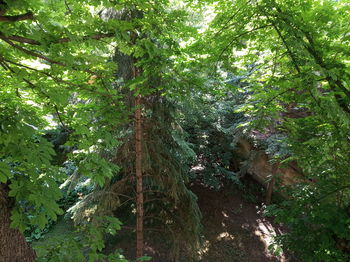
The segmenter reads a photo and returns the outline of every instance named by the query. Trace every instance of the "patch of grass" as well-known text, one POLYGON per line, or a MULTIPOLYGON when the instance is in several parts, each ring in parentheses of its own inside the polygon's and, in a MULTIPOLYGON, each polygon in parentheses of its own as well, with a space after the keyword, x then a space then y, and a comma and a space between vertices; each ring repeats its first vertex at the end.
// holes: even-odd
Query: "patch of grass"
POLYGON ((57 240, 65 240, 72 239, 78 235, 75 231, 75 229, 72 221, 66 219, 62 216, 60 216, 57 221, 55 225, 44 235, 38 240, 31 243, 32 246, 35 250, 38 256, 39 257, 43 256, 46 251, 46 246, 50 245, 56 242, 60 242, 57 240))

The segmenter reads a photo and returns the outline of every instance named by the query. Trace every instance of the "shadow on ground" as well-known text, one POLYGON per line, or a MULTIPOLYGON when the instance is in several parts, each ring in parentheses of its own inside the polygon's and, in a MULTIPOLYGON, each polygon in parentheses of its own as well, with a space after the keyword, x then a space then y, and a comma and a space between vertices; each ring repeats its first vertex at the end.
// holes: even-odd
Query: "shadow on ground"
MULTIPOLYGON (((227 187, 216 191, 197 183, 191 186, 191 190, 198 196, 198 203, 202 213, 203 235, 203 244, 198 253, 198 261, 205 262, 295 262, 295 260, 289 259, 283 254, 276 256, 269 252, 268 247, 271 242, 274 235, 282 234, 282 228, 272 223, 270 219, 264 217, 259 213, 260 208, 258 204, 253 203, 252 199, 257 200, 260 196, 252 196, 252 192, 247 193, 235 187, 227 187)), ((174 262, 169 256, 169 247, 166 243, 165 235, 161 233, 148 233, 146 235, 146 253, 152 257, 152 262, 174 262)), ((127 257, 133 257, 135 252, 135 236, 131 236, 130 231, 128 233, 128 239, 124 239, 114 244, 124 250, 123 254, 127 257)), ((183 257, 179 261, 184 262, 190 261, 183 257)))
MULTIPOLYGON (((274 235, 282 234, 281 227, 272 223, 269 219, 262 217, 259 213, 259 206, 253 202, 262 197, 255 193, 243 191, 234 187, 225 187, 217 191, 210 189, 198 183, 191 186, 191 190, 198 196, 198 203, 202 213, 203 235, 203 244, 198 253, 198 261, 205 262, 294 262, 297 260, 287 259, 285 255, 275 256, 268 251, 268 246, 271 242, 274 235)), ((174 262, 170 257, 170 248, 167 236, 164 232, 152 232, 148 231, 146 234, 145 252, 152 257, 152 262, 174 262)), ((124 228, 118 233, 117 238, 107 240, 106 253, 113 252, 116 247, 122 249, 125 257, 130 258, 134 257, 136 240, 134 230, 128 230, 124 228)), ((62 237, 71 238, 74 236, 72 223, 61 218, 51 231, 41 240, 32 244, 37 247, 46 243, 58 236, 62 237)), ((181 257, 180 261, 185 262, 190 261, 184 257, 181 257)))
POLYGON ((200 185, 196 185, 192 187, 193 192, 198 196, 198 201, 203 217, 202 221, 204 230, 204 243, 199 253, 200 261, 207 262, 231 262, 240 261, 257 262, 278 261, 283 262, 290 261, 283 255, 276 257, 268 251, 268 247, 271 242, 274 235, 282 233, 280 228, 272 223, 266 218, 262 217, 259 213, 259 207, 255 204, 244 201, 242 197, 242 192, 236 191, 236 194, 232 191, 225 189, 218 191, 214 191, 200 185))

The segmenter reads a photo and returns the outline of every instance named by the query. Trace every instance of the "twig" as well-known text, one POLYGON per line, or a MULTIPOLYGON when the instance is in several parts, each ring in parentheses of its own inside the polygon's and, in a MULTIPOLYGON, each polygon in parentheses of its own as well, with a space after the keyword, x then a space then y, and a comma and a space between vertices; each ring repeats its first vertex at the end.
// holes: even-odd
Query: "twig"
POLYGON ((14 43, 4 36, 2 35, 0 35, 0 39, 1 39, 13 47, 31 56, 33 56, 44 60, 52 64, 58 64, 56 65, 67 66, 61 62, 56 61, 49 58, 43 55, 39 54, 35 52, 24 48, 14 43))
POLYGON ((28 13, 12 16, 0 16, 0 21, 3 22, 15 22, 25 20, 33 20, 34 18, 34 16, 32 12, 26 12, 28 13))
POLYGON ((232 39, 231 40, 222 50, 217 58, 216 65, 217 65, 222 56, 228 49, 230 47, 234 44, 236 40, 245 35, 255 31, 258 30, 271 26, 273 24, 268 24, 266 25, 265 25, 251 29, 251 30, 243 32, 240 34, 236 36, 232 39))
POLYGON ((72 10, 69 6, 67 2, 67 0, 64 0, 65 5, 67 10, 69 14, 72 14, 72 10))

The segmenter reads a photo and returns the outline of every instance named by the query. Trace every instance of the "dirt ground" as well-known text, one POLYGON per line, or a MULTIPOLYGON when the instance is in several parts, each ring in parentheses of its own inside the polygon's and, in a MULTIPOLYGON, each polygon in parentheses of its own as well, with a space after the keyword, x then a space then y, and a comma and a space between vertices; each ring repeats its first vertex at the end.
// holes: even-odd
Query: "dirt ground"
MULTIPOLYGON (((284 254, 279 256, 275 256, 269 252, 268 247, 272 240, 273 235, 282 234, 282 229, 260 214, 260 209, 259 200, 264 198, 255 185, 255 190, 251 190, 251 184, 242 189, 232 185, 224 187, 218 191, 211 189, 197 183, 191 186, 191 190, 198 196, 198 203, 202 213, 203 235, 202 234, 203 243, 198 253, 198 261, 203 262, 296 262, 296 260, 286 258, 284 254)), ((173 262, 174 260, 170 258, 170 247, 166 240, 169 239, 164 232, 152 232, 148 231, 145 235, 145 253, 152 257, 152 262, 173 262)), ((116 247, 122 250, 123 255, 129 259, 135 256, 135 234, 131 230, 123 229, 117 234, 117 238, 107 240, 106 253, 114 251, 116 247)), ((58 236, 73 237, 73 227, 72 222, 61 218, 57 223, 43 239, 35 243, 33 243, 34 247, 39 246, 58 236)), ((184 262, 191 261, 182 255, 179 261, 184 262)))
MULTIPOLYGON (((264 217, 260 214, 260 205, 256 204, 260 200, 253 196, 247 197, 251 192, 247 194, 240 190, 230 187, 224 188, 219 191, 212 190, 199 184, 191 185, 191 189, 198 197, 198 203, 203 216, 202 220, 203 228, 203 244, 198 253, 199 261, 204 262, 296 262, 296 260, 288 259, 284 253, 279 256, 275 256, 267 249, 274 235, 282 234, 282 228, 271 222, 271 219, 264 217)), ((152 262, 174 262, 169 257, 169 248, 166 244, 162 242, 160 237, 153 233, 152 235, 146 233, 146 253, 152 257, 152 262)), ((123 254, 127 257, 132 257, 135 250, 133 246, 134 240, 129 231, 129 238, 115 244, 123 249, 123 254)), ((188 261, 185 257, 181 261, 188 261)))
POLYGON ((205 238, 204 244, 200 253, 201 261, 206 262, 233 262, 237 261, 258 262, 272 261, 287 262, 292 262, 283 255, 277 257, 268 252, 268 246, 271 242, 274 235, 281 234, 281 229, 259 214, 259 205, 245 201, 240 191, 233 192, 228 189, 224 189, 219 191, 214 191, 202 186, 196 185, 192 189, 198 197, 198 201, 203 217, 204 238, 205 238))

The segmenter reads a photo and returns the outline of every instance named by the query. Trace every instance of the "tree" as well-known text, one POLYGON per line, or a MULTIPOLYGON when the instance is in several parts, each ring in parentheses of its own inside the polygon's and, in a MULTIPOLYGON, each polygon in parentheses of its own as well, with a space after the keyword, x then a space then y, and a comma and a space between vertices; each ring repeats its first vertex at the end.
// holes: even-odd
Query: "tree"
POLYGON ((114 60, 118 66, 115 86, 123 96, 123 100, 129 112, 134 111, 134 116, 127 121, 124 125, 120 125, 117 132, 122 142, 116 149, 116 154, 109 157, 121 168, 106 186, 94 191, 73 208, 75 218, 79 220, 83 217, 84 211, 93 205, 97 205, 97 213, 107 213, 116 212, 131 214, 136 204, 136 228, 137 258, 143 254, 143 222, 150 224, 150 220, 161 221, 161 230, 171 231, 174 239, 174 255, 178 255, 184 240, 191 246, 195 247, 199 241, 200 215, 194 194, 185 187, 188 180, 187 168, 185 158, 186 143, 180 139, 179 132, 173 127, 177 125, 174 118, 175 111, 171 101, 172 92, 181 91, 185 89, 174 75, 172 70, 176 69, 176 62, 181 60, 185 55, 179 46, 179 42, 184 40, 193 30, 178 21, 187 14, 170 7, 168 1, 159 2, 157 6, 145 1, 141 7, 137 1, 109 10, 105 14, 107 19, 115 19, 122 24, 127 24, 124 37, 119 43, 115 53, 114 60))
MULTIPOLYGON (((142 256, 143 250, 143 187, 142 174, 149 171, 155 179, 147 179, 146 186, 151 196, 154 190, 159 191, 162 197, 166 198, 161 220, 173 219, 186 224, 178 228, 175 224, 169 226, 177 237, 186 238, 194 247, 198 242, 199 220, 200 216, 195 197, 186 187, 187 175, 182 167, 181 147, 175 133, 168 127, 156 144, 152 140, 146 141, 142 136, 155 137, 161 130, 150 126, 143 132, 143 127, 147 122, 163 125, 174 121, 165 110, 169 109, 169 102, 163 97, 184 89, 171 71, 175 64, 182 59, 179 43, 195 31, 178 21, 186 13, 169 7, 169 1, 159 2, 157 7, 147 1, 134 1, 118 4, 107 1, 87 1, 83 3, 28 1, 6 3, 6 16, 2 13, 1 22, 5 23, 1 28, 2 51, 1 62, 4 88, 4 107, 13 108, 12 112, 27 112, 15 117, 10 111, 3 113, 3 136, 1 142, 6 146, 1 153, 1 182, 10 188, 9 193, 4 189, 4 196, 16 199, 16 204, 5 210, 12 210, 12 226, 24 230, 26 223, 37 221, 42 228, 49 218, 55 219, 61 212, 56 202, 61 195, 57 186, 62 178, 58 168, 52 164, 51 158, 54 154, 52 147, 43 137, 48 124, 59 125, 70 134, 68 144, 74 149, 67 157, 76 164, 80 173, 92 179, 96 186, 95 193, 104 188, 105 178, 114 179, 123 173, 128 181, 130 175, 136 174, 138 246, 137 257, 142 256), (132 171, 124 167, 128 162, 117 161, 124 171, 118 173, 118 168, 113 164, 114 150, 118 148, 117 131, 124 128, 135 131, 131 144, 127 135, 119 152, 129 146, 131 152, 136 151, 132 171), (115 61, 109 60, 114 50, 130 62, 130 68, 117 60, 117 71, 124 71, 131 76, 118 75, 115 82, 115 61), (149 149, 154 145, 164 148, 153 157, 160 163, 145 165, 143 158, 154 153, 149 149), (134 110, 134 129, 130 125, 129 112, 134 110), (161 144, 166 141, 176 149, 168 150, 161 144), (10 133, 11 129, 23 125, 23 130, 10 133), (18 152, 18 147, 12 148, 14 144, 29 149, 18 152), (175 213, 184 218, 183 222, 171 213, 175 213), (142 144, 147 145, 149 151, 141 149, 142 144), (179 234, 179 228, 185 231, 184 235, 179 234), (110 14, 118 19, 109 19, 110 14), (50 120, 46 120, 48 114, 52 116, 50 120), (140 118, 150 119, 145 121, 140 118)), ((90 205, 95 203, 89 196, 85 199, 90 205)), ((111 214, 112 208, 106 211, 111 214)))
POLYGON ((298 252, 301 257, 307 260, 347 261, 346 249, 342 247, 349 239, 346 211, 349 199, 349 171, 345 168, 349 163, 349 149, 347 135, 349 131, 349 79, 347 67, 348 24, 344 20, 349 9, 347 1, 275 1, 222 1, 215 6, 218 14, 209 29, 209 37, 215 36, 216 41, 210 47, 216 51, 211 58, 222 69, 237 75, 248 67, 254 67, 253 73, 245 90, 250 92, 250 103, 240 109, 255 119, 253 127, 270 127, 286 134, 290 152, 288 160, 296 160, 304 175, 312 181, 295 185, 290 194, 292 198, 284 203, 284 207, 273 209, 272 213, 281 221, 291 226, 291 232, 277 240, 288 248, 298 252), (308 238, 300 237, 308 231, 308 238))
MULTIPOLYGON (((115 26, 102 20, 91 8, 98 8, 100 4, 93 1, 83 3, 71 3, 68 7, 63 3, 55 3, 55 13, 50 2, 37 0, 39 1, 2 1, 0 19, 1 43, 0 70, 2 86, 1 93, 0 165, 1 199, 1 241, 0 254, 5 261, 34 261, 35 255, 20 232, 16 229, 10 229, 10 211, 12 212, 11 227, 16 228, 23 232, 27 223, 36 224, 43 228, 49 218, 54 220, 61 211, 56 202, 61 195, 57 182, 62 179, 58 168, 50 164, 54 153, 52 146, 43 136, 48 123, 47 116, 52 114, 51 124, 58 123, 64 128, 74 130, 73 139, 79 137, 79 142, 75 140, 75 146, 82 150, 74 156, 85 168, 96 183, 103 184, 105 177, 110 176, 114 167, 97 154, 88 150, 92 144, 96 145, 98 139, 107 144, 114 144, 113 139, 105 136, 109 131, 107 127, 103 130, 92 130, 96 122, 96 116, 109 110, 114 107, 120 108, 116 93, 106 85, 113 69, 106 61, 109 41, 102 44, 97 40, 114 36, 109 30, 115 26), (88 104, 77 103, 73 105, 68 102, 73 95, 77 100, 90 100, 88 104), (93 112, 89 116, 83 111, 90 107, 93 112), (94 173, 98 167, 100 172, 94 173), (90 125, 90 130, 85 126, 90 125)), ((117 114, 108 122, 110 128, 121 120, 117 114)))

